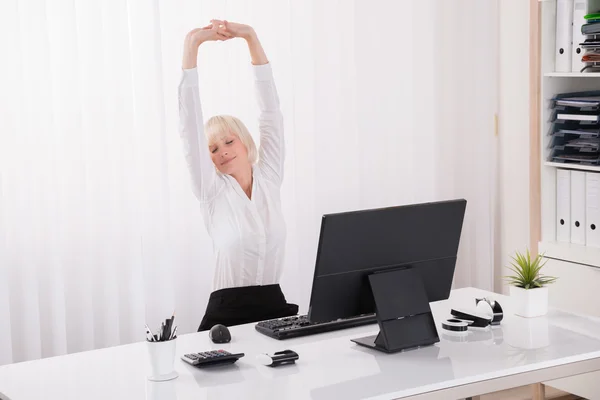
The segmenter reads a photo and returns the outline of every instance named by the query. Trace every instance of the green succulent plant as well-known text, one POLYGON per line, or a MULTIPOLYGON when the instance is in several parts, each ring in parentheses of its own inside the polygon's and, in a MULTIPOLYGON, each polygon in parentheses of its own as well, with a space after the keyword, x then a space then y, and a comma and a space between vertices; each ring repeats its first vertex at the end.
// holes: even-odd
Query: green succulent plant
POLYGON ((511 264, 508 268, 515 274, 505 277, 510 285, 526 289, 540 288, 556 281, 556 277, 542 275, 540 271, 547 261, 543 261, 543 254, 539 254, 532 260, 528 248, 525 255, 517 251, 514 256, 511 256, 512 260, 511 264))

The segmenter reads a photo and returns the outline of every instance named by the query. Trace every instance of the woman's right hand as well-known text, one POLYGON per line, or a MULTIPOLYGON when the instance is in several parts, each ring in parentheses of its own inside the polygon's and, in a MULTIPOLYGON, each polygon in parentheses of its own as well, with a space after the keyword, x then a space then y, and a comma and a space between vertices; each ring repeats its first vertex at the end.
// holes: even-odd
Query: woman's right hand
POLYGON ((185 42, 187 46, 192 46, 196 48, 206 41, 223 41, 231 39, 233 36, 226 32, 220 31, 218 24, 212 24, 212 23, 204 27, 191 30, 186 36, 185 42))
POLYGON ((185 37, 183 60, 182 65, 184 69, 196 68, 197 64, 198 49, 201 44, 208 41, 223 41, 231 39, 233 36, 227 32, 219 31, 219 24, 210 24, 204 27, 193 29, 185 37))

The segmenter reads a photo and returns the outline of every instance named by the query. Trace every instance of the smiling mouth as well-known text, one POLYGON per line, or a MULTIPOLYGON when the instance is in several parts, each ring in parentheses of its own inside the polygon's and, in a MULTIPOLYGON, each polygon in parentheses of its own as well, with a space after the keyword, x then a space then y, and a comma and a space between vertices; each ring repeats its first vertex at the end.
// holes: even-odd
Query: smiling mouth
POLYGON ((238 156, 234 157, 222 163, 221 164, 221 165, 225 165, 227 164, 236 158, 238 156))

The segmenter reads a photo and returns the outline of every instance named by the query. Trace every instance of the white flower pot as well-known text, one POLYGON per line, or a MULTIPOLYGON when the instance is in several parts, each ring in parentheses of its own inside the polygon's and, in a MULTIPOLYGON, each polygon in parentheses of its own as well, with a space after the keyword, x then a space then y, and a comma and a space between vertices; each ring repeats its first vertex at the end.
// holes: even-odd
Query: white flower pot
POLYGON ((536 317, 544 315, 547 313, 548 305, 548 288, 546 287, 530 289, 525 289, 510 285, 510 295, 513 305, 515 314, 524 317, 536 317))

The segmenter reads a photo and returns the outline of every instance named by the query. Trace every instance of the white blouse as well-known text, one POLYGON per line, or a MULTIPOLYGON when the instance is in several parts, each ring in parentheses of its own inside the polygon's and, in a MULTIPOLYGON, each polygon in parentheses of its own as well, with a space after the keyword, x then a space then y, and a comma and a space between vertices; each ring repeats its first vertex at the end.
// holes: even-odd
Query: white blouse
POLYGON ((213 291, 224 288, 279 283, 284 260, 286 229, 281 207, 280 190, 283 177, 285 150, 282 114, 270 64, 252 66, 258 103, 260 111, 259 122, 260 142, 258 162, 253 166, 253 183, 250 199, 233 177, 218 172, 212 161, 204 131, 204 122, 199 93, 197 68, 183 70, 178 90, 179 96, 180 135, 195 195, 200 202, 206 228, 213 241, 214 252, 216 257, 216 267, 213 282, 213 291))

